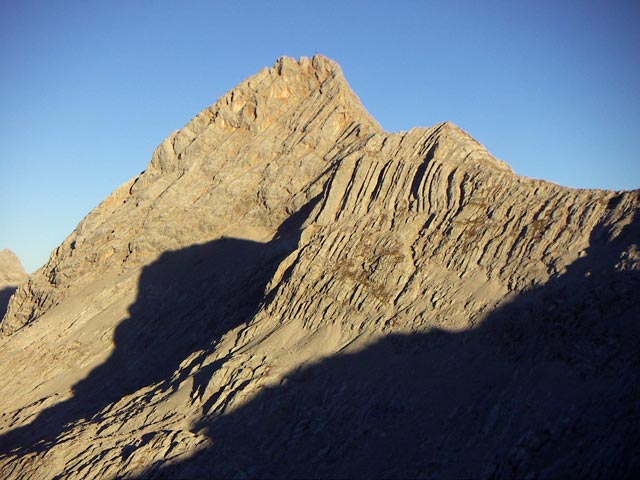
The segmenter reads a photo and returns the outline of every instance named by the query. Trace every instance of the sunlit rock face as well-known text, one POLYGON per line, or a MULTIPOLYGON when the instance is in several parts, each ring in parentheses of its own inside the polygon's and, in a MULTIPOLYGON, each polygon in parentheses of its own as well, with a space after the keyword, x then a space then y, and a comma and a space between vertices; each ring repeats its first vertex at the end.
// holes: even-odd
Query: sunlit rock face
POLYGON ((8 249, 0 250, 0 318, 5 314, 8 303, 11 296, 16 290, 18 285, 26 279, 27 275, 20 261, 13 251, 8 249))
POLYGON ((282 59, 239 85, 160 144, 145 171, 125 184, 94 209, 53 253, 47 264, 17 288, 0 328, 0 476, 8 478, 106 478, 424 477, 631 476, 640 469, 636 446, 640 440, 639 383, 640 192, 577 190, 519 176, 451 122, 400 133, 386 133, 367 113, 333 61, 317 55, 311 59, 282 59))

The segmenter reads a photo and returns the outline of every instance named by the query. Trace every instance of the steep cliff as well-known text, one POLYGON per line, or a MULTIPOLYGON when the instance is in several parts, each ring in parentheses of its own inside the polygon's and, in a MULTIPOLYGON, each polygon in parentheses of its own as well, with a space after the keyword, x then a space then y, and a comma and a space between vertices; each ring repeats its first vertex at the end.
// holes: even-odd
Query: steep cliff
POLYGON ((451 122, 403 133, 387 133, 368 115, 333 61, 317 56, 297 61, 286 58, 245 81, 160 144, 145 172, 118 189, 90 214, 12 298, 1 328, 0 375, 0 473, 9 478, 200 477, 362 476, 405 477, 630 475, 640 467, 634 446, 638 441, 639 306, 636 297, 640 281, 640 191, 618 192, 572 189, 519 176, 451 122))

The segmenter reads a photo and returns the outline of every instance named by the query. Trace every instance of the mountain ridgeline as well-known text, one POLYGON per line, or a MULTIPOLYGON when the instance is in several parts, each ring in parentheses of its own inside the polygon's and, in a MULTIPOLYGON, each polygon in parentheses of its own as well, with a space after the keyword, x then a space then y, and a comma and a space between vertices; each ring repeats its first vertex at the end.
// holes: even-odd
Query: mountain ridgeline
POLYGON ((336 63, 320 55, 298 61, 284 57, 236 87, 160 144, 145 171, 113 192, 83 220, 43 266, 13 292, 0 327, 0 475, 4 478, 304 478, 619 477, 634 477, 640 472, 640 378, 640 242, 640 191, 579 190, 519 176, 451 122, 389 134, 366 112, 336 63))

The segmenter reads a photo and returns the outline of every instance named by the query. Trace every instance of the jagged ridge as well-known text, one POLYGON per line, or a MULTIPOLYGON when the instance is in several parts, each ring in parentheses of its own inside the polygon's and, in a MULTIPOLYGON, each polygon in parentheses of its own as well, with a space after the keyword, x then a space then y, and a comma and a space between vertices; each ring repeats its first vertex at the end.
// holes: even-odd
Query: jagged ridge
POLYGON ((0 379, 3 412, 0 441, 0 473, 9 478, 44 478, 54 474, 87 478, 135 476, 183 477, 284 476, 427 476, 557 476, 592 472, 630 474, 638 434, 636 422, 638 306, 632 295, 640 283, 639 193, 570 189, 517 176, 462 130, 450 123, 396 134, 383 132, 348 87, 337 64, 321 56, 296 61, 284 58, 234 89, 158 146, 146 171, 120 188, 85 218, 40 271, 14 295, 1 329, 0 366, 16 374, 0 379), (606 423, 620 427, 618 437, 602 440, 601 430, 606 423), (581 441, 581 451, 564 447, 581 441), (538 411, 513 406, 538 405, 538 411))

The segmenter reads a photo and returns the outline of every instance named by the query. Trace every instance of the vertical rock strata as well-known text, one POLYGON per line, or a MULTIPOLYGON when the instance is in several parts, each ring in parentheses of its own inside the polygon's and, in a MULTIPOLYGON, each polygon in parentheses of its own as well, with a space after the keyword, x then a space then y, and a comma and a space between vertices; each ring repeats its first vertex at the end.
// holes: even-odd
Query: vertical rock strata
POLYGON ((286 58, 245 81, 160 144, 146 171, 118 189, 91 213, 13 297, 1 326, 0 355, 0 474, 7 478, 80 477, 84 478, 321 477, 422 477, 629 476, 639 468, 638 360, 640 261, 640 191, 620 192, 571 189, 518 176, 459 128, 448 122, 403 133, 387 133, 368 115, 333 61, 319 56, 298 61, 286 58))

